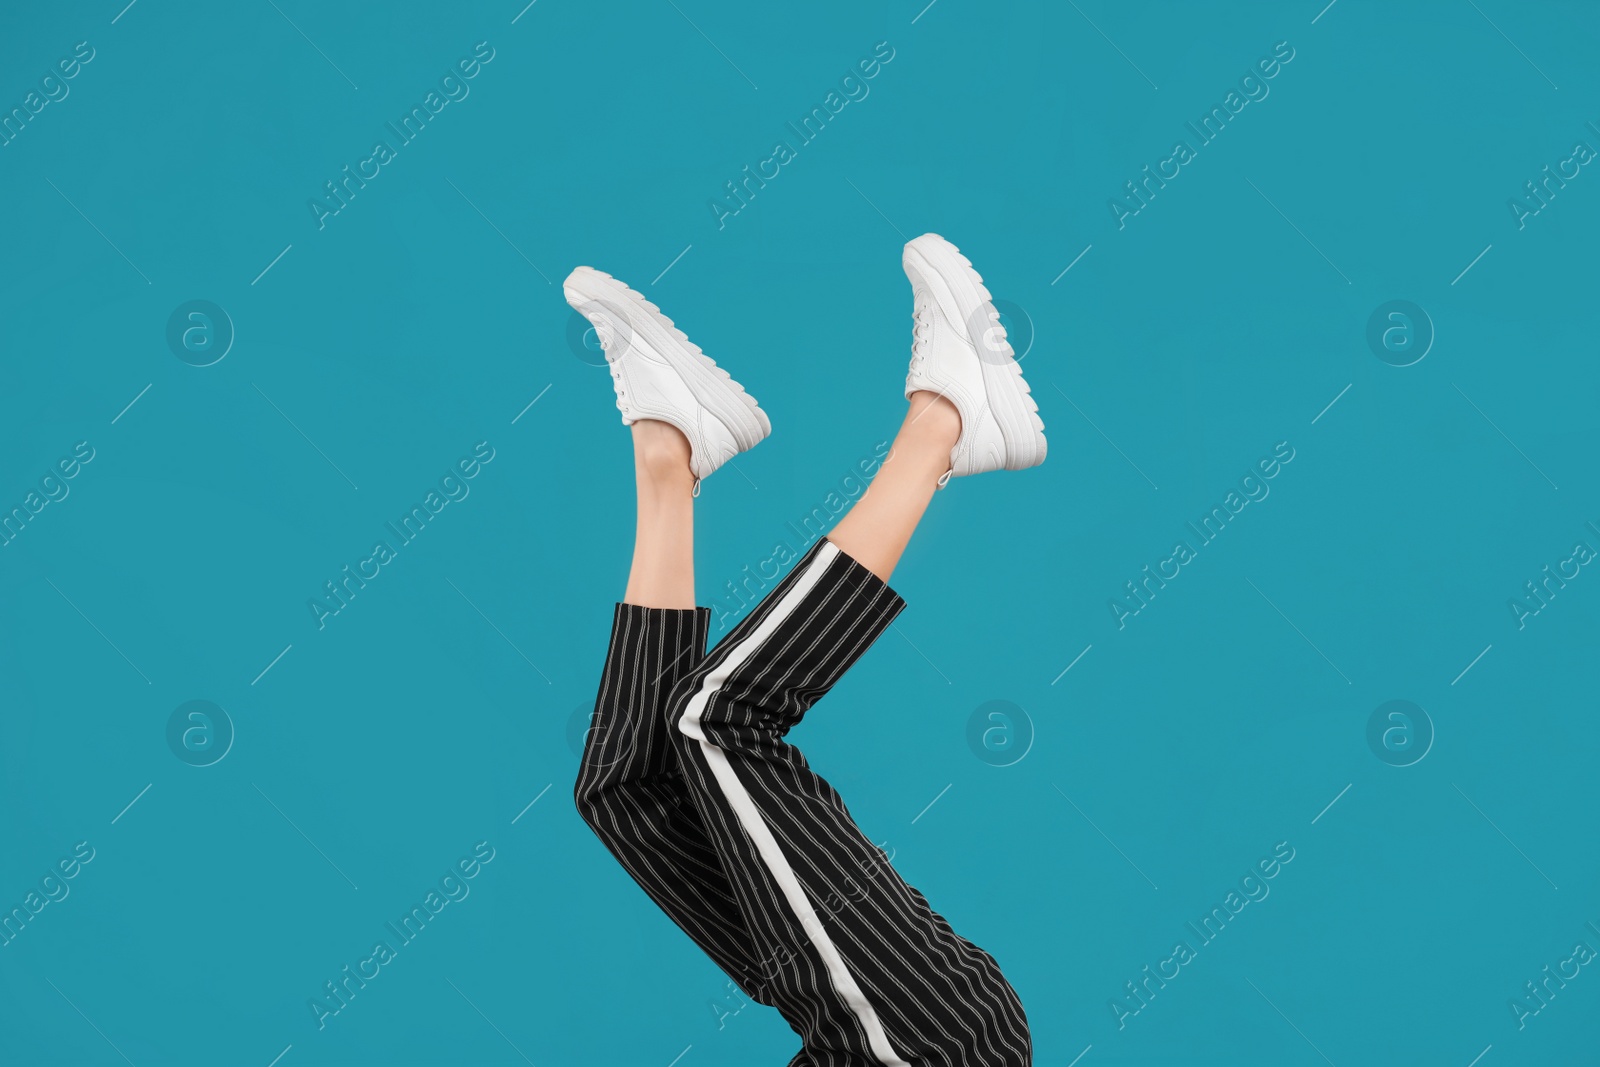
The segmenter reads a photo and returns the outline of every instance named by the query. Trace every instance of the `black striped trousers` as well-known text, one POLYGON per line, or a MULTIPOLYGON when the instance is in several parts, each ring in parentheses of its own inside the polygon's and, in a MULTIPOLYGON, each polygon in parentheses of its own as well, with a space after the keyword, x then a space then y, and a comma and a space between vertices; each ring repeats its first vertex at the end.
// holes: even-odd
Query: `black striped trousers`
POLYGON ((707 654, 709 609, 657 609, 619 603, 574 796, 581 815, 636 882, 754 1001, 776 1007, 804 1042, 789 1067, 1025 1067, 1031 1063, 1031 1043, 1023 1007, 991 956, 954 932, 857 827, 841 798, 784 736, 884 631, 905 605, 882 580, 823 538, 808 550, 779 584, 707 654))

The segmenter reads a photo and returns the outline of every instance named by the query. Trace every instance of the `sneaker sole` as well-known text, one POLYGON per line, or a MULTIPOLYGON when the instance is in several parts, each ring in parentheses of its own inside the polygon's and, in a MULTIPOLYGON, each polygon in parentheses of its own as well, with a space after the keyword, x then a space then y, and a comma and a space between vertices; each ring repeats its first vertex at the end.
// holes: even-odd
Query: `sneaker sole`
POLYGON ((629 329, 638 335, 674 369, 699 404, 728 428, 744 452, 771 434, 770 420, 751 395, 697 346, 652 302, 613 276, 590 267, 581 266, 573 270, 562 286, 573 306, 595 300, 624 312, 629 329), (570 294, 576 294, 580 299, 574 303, 570 294))
MULTIPOLYGON (((914 269, 943 283, 954 306, 944 307, 945 317, 953 323, 959 321, 981 365, 987 404, 999 427, 1006 447, 1005 469, 1018 470, 1041 464, 1047 455, 1047 443, 1037 404, 1002 327, 996 324, 1000 349, 992 358, 977 356, 977 352, 994 350, 973 337, 967 317, 957 314, 963 307, 979 307, 987 324, 993 301, 980 275, 957 247, 939 235, 929 233, 908 242, 904 256, 913 260, 914 269)), ((935 299, 942 295, 934 288, 935 299)))

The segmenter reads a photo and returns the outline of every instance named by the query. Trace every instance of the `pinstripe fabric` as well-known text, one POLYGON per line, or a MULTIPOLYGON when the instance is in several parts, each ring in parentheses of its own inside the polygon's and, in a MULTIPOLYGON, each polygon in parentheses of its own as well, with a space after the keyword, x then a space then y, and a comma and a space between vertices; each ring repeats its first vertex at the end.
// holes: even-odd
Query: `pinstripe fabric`
POLYGON ((711 613, 709 609, 658 609, 620 603, 616 604, 609 647, 575 789, 575 801, 581 815, 633 879, 754 1001, 771 1004, 754 963, 755 957, 728 880, 691 799, 664 715, 665 699, 673 684, 703 660, 711 613))
POLYGON ((990 955, 955 933, 856 826, 842 800, 784 737, 890 624, 905 604, 886 584, 826 540, 819 540, 756 608, 708 655, 698 655, 709 614, 689 613, 701 636, 684 647, 650 636, 683 627, 655 609, 619 607, 601 693, 601 704, 631 708, 651 733, 590 739, 596 761, 613 759, 628 771, 609 775, 586 760, 577 791, 580 810, 641 886, 754 998, 777 1007, 805 1044, 789 1067, 1027 1067, 1032 1046, 1022 1006, 990 955), (683 660, 649 692, 632 683, 643 674, 632 666, 666 662, 677 651, 683 660), (676 775, 661 750, 670 745, 680 765, 676 775), (650 627, 654 610, 663 630, 650 627))
POLYGON ((686 780, 731 881, 775 1004, 801 1036, 813 1067, 862 1067, 889 1064, 1016 1067, 1031 1063, 1031 1047, 1022 1006, 990 956, 958 935, 885 861, 883 853, 862 834, 839 796, 784 736, 905 608, 902 598, 869 571, 824 539, 812 547, 784 579, 670 694, 667 717, 676 724, 686 780), (747 815, 716 771, 719 758, 725 760, 781 853, 781 871, 753 838, 747 815), (827 959, 831 945, 872 1010, 870 1019, 853 1009, 827 959), (823 937, 807 932, 782 883, 795 878, 821 920, 823 937), (875 1018, 891 1048, 885 1056, 870 1030, 875 1018))

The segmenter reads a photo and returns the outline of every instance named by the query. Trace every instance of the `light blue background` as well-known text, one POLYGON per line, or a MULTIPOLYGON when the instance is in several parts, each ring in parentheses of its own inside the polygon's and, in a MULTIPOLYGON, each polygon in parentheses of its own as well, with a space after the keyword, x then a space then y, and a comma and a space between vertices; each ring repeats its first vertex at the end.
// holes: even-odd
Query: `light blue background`
POLYGON ((10 510, 82 439, 96 456, 0 555, 5 612, 0 899, 8 910, 79 840, 96 856, 0 954, 0 1060, 8 1064, 614 1064, 695 1067, 786 1063, 799 1042, 772 1011, 726 998, 725 978, 632 884, 574 813, 569 718, 589 702, 632 543, 631 460, 605 374, 569 349, 561 276, 590 263, 641 288, 764 403, 773 437, 704 486, 697 525, 701 602, 759 559, 898 424, 911 318, 899 246, 929 229, 950 237, 1038 331, 1024 364, 1051 441, 1041 469, 957 482, 941 494, 893 581, 911 607, 794 736, 903 875, 1005 968, 1030 1014, 1039 1064, 1536 1064, 1590 1062, 1600 1030, 1600 973, 1587 966, 1520 1030, 1507 1002, 1600 926, 1594 656, 1600 578, 1585 568, 1521 631, 1507 602, 1581 540, 1597 548, 1595 268, 1600 179, 1588 166, 1520 230, 1506 202, 1581 139, 1600 147, 1600 14, 1583 3, 976 4, 967 0, 774 8, 706 1, 375 4, 112 2, 16 6, 0 15, 0 105, 10 110, 82 39, 96 56, 0 155, 7 223, 1 265, 0 503, 10 510), (496 457, 397 560, 319 631, 306 603, 482 440, 496 457), (1106 204, 1282 40, 1295 50, 1269 88, 1120 231, 1106 204), (322 1031, 306 1003, 484 839, 496 858, 322 1031), (1295 460, 1123 630, 1107 604, 1282 440, 1295 460), (483 40, 495 59, 321 231, 306 203, 483 40), (719 229, 707 204, 883 40, 895 57, 750 205, 719 229), (1122 1030, 1109 1003, 1282 840, 1296 858, 1122 1030), (197 369, 167 349, 167 317, 191 298, 226 308, 238 334, 226 359, 197 369), (1422 306, 1438 334, 1425 360, 1396 369, 1366 346, 1367 316, 1391 298, 1422 306), (238 734, 223 761, 196 769, 167 748, 167 718, 192 698, 225 707, 238 734), (1387 766, 1365 742, 1371 711, 1392 698, 1424 707, 1438 735, 1420 764, 1387 766), (1020 763, 991 767, 966 745, 967 718, 986 700, 1015 701, 1034 735, 1020 763))

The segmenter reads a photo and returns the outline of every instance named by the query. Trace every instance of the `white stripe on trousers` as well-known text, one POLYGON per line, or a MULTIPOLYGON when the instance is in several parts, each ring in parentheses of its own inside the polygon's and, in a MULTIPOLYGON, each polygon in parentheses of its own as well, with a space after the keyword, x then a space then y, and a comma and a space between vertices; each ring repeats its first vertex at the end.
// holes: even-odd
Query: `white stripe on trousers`
POLYGON ((827 933, 801 883, 743 782, 739 779, 723 750, 707 741, 700 721, 710 700, 736 670, 778 629, 814 587, 840 551, 828 541, 761 624, 730 651, 724 660, 703 678, 700 686, 687 703, 677 725, 682 733, 698 742, 701 751, 727 801, 821 957, 833 987, 863 1027, 874 1055, 884 1067, 911 1067, 892 1047, 879 1017, 827 933))

